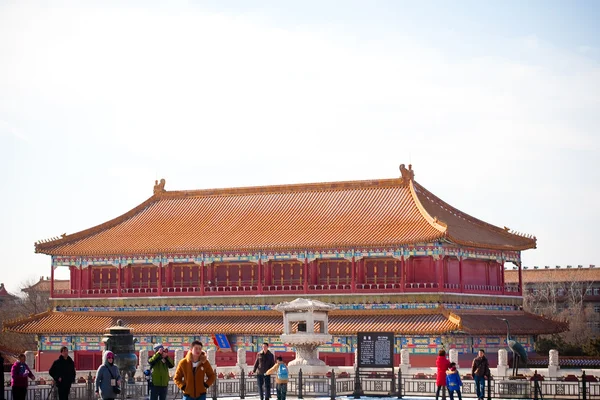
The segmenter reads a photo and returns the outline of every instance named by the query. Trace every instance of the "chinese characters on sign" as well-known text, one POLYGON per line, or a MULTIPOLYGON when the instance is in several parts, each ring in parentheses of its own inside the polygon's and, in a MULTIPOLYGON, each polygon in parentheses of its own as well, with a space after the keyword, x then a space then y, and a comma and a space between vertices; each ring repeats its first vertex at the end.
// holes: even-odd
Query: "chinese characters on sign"
POLYGON ((360 332, 357 334, 358 340, 358 367, 363 368, 389 368, 393 367, 393 352, 394 334, 390 332, 360 332))

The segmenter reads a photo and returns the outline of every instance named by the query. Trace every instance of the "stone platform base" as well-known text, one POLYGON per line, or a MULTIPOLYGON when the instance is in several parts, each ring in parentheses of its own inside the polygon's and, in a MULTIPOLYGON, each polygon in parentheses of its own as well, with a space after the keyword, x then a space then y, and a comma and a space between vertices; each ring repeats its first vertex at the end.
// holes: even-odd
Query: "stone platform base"
POLYGON ((288 365, 288 369, 290 374, 294 376, 297 376, 300 369, 302 369, 303 378, 304 377, 311 375, 325 376, 329 372, 332 370, 325 365, 318 365, 320 366, 312 365, 288 365))

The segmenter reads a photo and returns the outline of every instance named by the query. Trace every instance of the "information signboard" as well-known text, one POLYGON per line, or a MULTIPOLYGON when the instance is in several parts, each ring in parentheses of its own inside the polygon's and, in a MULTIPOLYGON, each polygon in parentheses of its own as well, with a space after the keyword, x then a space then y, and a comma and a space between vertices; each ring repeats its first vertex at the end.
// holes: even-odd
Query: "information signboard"
POLYGON ((357 334, 358 342, 358 368, 393 368, 393 356, 394 332, 360 332, 357 334))

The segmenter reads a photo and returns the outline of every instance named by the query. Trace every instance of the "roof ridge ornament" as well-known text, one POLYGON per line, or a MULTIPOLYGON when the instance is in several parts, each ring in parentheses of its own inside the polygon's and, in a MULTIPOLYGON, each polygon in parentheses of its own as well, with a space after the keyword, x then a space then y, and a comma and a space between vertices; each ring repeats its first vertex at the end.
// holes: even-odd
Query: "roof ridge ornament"
POLYGON ((414 181, 414 170, 412 170, 412 164, 408 164, 408 169, 406 169, 405 164, 400 164, 399 168, 401 173, 401 176, 402 184, 407 186, 410 181, 414 181))
POLYGON ((159 195, 157 194, 165 193, 166 191, 164 188, 166 182, 164 178, 160 180, 160 184, 158 180, 155 181, 155 183, 153 191, 154 195, 159 195))

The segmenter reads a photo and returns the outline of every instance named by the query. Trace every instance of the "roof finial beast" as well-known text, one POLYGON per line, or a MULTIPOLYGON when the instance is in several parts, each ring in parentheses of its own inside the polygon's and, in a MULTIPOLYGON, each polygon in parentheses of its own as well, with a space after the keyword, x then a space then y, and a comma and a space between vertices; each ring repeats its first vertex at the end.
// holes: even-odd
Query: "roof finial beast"
POLYGON ((408 164, 408 169, 406 169, 405 164, 400 164, 400 167, 399 167, 401 174, 402 183, 406 185, 410 182, 414 180, 414 172, 412 169, 412 164, 408 164))
POLYGON ((155 195, 166 192, 165 188, 164 190, 165 184, 165 179, 161 179, 160 182, 160 184, 158 180, 155 181, 154 190, 154 195, 155 195))

